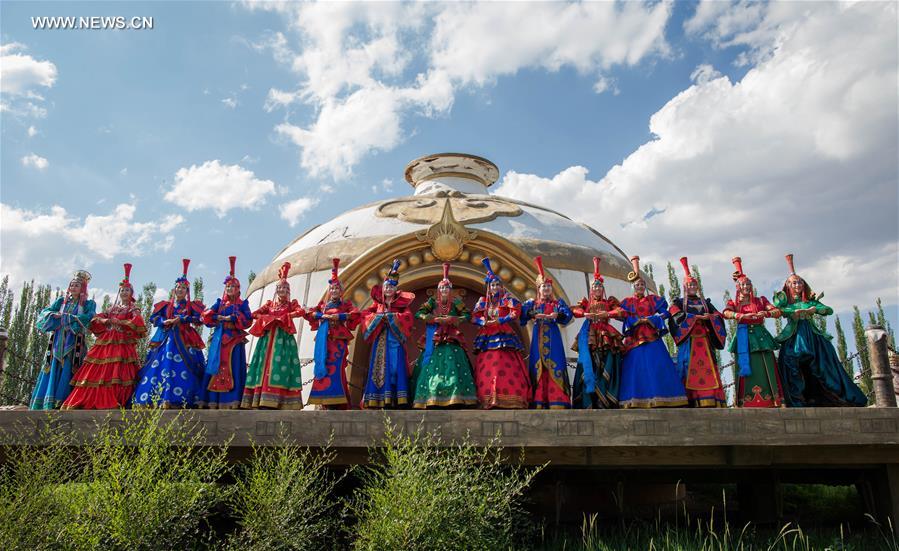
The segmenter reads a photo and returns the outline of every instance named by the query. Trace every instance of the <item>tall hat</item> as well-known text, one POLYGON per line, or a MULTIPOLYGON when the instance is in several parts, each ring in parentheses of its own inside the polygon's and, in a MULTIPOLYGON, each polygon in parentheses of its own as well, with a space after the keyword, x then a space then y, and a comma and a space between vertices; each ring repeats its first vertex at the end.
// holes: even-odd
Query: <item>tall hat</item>
POLYGON ((481 262, 484 266, 486 270, 485 285, 489 285, 492 281, 500 281, 500 279, 493 271, 489 257, 484 257, 481 262))
POLYGON ((785 255, 785 258, 789 268, 790 273, 791 277, 793 275, 797 275, 794 266, 794 255, 791 253, 785 255))
POLYGON ((120 288, 127 287, 131 289, 133 294, 133 287, 130 281, 130 275, 132 267, 132 264, 128 263, 124 263, 124 279, 120 282, 119 286, 120 288))
POLYGON ((188 268, 191 260, 186 258, 182 260, 183 267, 182 270, 182 275, 175 279, 174 285, 170 294, 170 300, 174 300, 174 291, 175 287, 179 284, 184 284, 187 289, 187 293, 186 298, 189 303, 191 299, 190 296, 190 283, 187 276, 188 272, 188 268))
POLYGON ((535 281, 538 286, 544 283, 553 284, 553 279, 546 277, 544 268, 541 256, 536 256, 534 260, 538 272, 538 276, 535 281))
MULTIPOLYGON (((742 261, 740 257, 735 257, 731 260, 735 268, 735 271, 732 276, 735 283, 739 284, 741 282, 751 282, 747 275, 743 272, 742 261)), ((754 291, 750 288, 750 296, 754 296, 754 291)))
POLYGON ((443 279, 439 282, 438 286, 447 286, 452 287, 452 283, 449 278, 450 263, 443 263, 442 268, 443 266, 443 279))
POLYGON ((593 280, 592 285, 595 285, 604 283, 604 279, 600 273, 600 264, 601 260, 600 257, 593 257, 594 270, 593 275, 593 280))
POLYGON ((684 284, 691 282, 697 282, 696 278, 691 274, 689 266, 687 257, 681 257, 680 262, 683 268, 684 272, 684 284))
POLYGON ((289 283, 287 280, 291 266, 290 262, 285 261, 279 269, 278 272, 278 285, 284 284, 289 287, 289 283))
MULTIPOLYGON (((235 275, 236 256, 229 256, 229 275, 226 276, 223 282, 225 286, 232 284, 236 285, 238 289, 238 298, 240 295, 240 281, 235 275)), ((224 289, 223 292, 222 298, 224 301, 227 297, 226 291, 224 289)))
MULTIPOLYGON (((783 290, 790 296, 788 285, 791 279, 796 278, 803 282, 802 300, 805 301, 816 298, 816 296, 812 291, 807 281, 796 273, 794 265, 794 255, 790 253, 785 255, 786 260, 790 271, 790 275, 785 282, 783 290)), ((824 295, 817 295, 817 299, 824 295)))
POLYGON ((400 273, 399 275, 400 259, 395 259, 383 282, 388 283, 394 286, 398 286, 400 273))
POLYGON ((633 283, 639 279, 643 279, 640 273, 640 263, 639 265, 640 257, 638 256, 632 256, 630 259, 633 271, 629 272, 626 277, 628 281, 633 283))
POLYGON ((328 281, 329 285, 336 285, 342 287, 342 285, 338 277, 338 271, 340 260, 339 258, 332 258, 332 263, 331 276, 328 281))

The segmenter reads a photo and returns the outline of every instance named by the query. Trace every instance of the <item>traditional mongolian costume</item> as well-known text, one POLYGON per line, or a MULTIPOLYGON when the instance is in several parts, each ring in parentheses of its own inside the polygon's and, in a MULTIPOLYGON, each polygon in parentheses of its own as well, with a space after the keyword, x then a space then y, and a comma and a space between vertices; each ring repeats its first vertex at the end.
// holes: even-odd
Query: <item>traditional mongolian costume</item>
POLYGON ((295 337, 296 331, 293 319, 304 315, 304 311, 297 301, 290 299, 287 279, 291 265, 286 261, 279 270, 279 280, 277 287, 286 286, 288 295, 287 300, 282 300, 277 289, 275 298, 267 301, 251 315, 255 321, 248 333, 258 339, 248 368, 246 382, 240 407, 246 409, 264 408, 297 410, 302 408, 302 380, 301 369, 295 337))
POLYGON ((49 410, 60 406, 68 396, 72 388, 70 384, 73 373, 78 371, 86 354, 85 334, 96 311, 95 301, 87 299, 88 286, 91 276, 87 271, 80 270, 74 274, 73 283, 77 281, 81 288, 77 297, 71 296, 67 293, 56 300, 39 314, 36 324, 38 330, 51 334, 51 338, 31 396, 29 408, 33 410, 49 410))
POLYGON ((728 407, 714 350, 722 350, 726 339, 726 331, 722 317, 710 300, 702 296, 701 289, 692 294, 688 289, 688 284, 698 285, 698 281, 690 272, 687 258, 683 256, 680 260, 684 270, 684 287, 683 298, 674 299, 669 309, 671 316, 668 323, 678 351, 676 364, 685 387, 687 397, 692 407, 728 407))
POLYGON ((222 297, 210 308, 202 313, 202 322, 213 329, 212 337, 209 346, 206 367, 196 401, 197 407, 213 409, 236 409, 240 407, 245 386, 247 371, 245 344, 248 340, 246 331, 252 323, 252 313, 246 300, 240 297, 240 283, 235 274, 236 256, 229 257, 230 269, 229 274, 222 282, 226 287, 222 297), (228 296, 227 289, 229 285, 238 288, 235 297, 228 296))
POLYGON ((314 380, 308 404, 316 404, 329 409, 348 409, 350 405, 346 370, 349 344, 353 338, 353 332, 360 323, 360 313, 353 303, 342 298, 342 285, 338 277, 339 258, 334 258, 327 299, 319 302, 317 306, 306 313, 311 329, 316 331, 314 355, 314 380), (331 288, 337 289, 340 293, 336 298, 331 296, 331 288))
MULTIPOLYGON (((660 296, 635 292, 634 296, 623 299, 620 306, 625 315, 623 328, 625 351, 622 363, 619 405, 623 408, 641 408, 680 407, 688 404, 684 386, 661 338, 667 333, 665 322, 670 316, 666 300, 660 296)), ((627 275, 627 279, 636 285, 645 285, 639 270, 639 257, 631 257, 633 271, 627 275)))
POLYGON ((608 322, 612 319, 618 319, 623 316, 619 302, 615 297, 605 297, 604 281, 600 273, 600 258, 594 257, 594 277, 591 286, 591 297, 583 299, 571 309, 575 318, 585 318, 572 349, 578 353, 578 362, 573 384, 572 405, 576 408, 618 408, 619 395, 621 352, 623 348, 623 339, 618 330, 608 322), (599 292, 599 299, 593 296, 594 291, 599 292))
POLYGON ((756 297, 752 289, 752 283, 743 272, 741 259, 735 256, 732 260, 736 270, 733 277, 737 284, 735 300, 729 300, 723 313, 726 318, 735 320, 737 324, 736 334, 732 338, 728 349, 734 359, 738 378, 735 404, 739 407, 783 407, 784 401, 781 380, 774 351, 780 346, 765 327, 765 319, 769 317, 778 318, 782 314, 764 296, 756 297), (740 286, 748 287, 747 293, 740 290, 740 286))
POLYGON ((369 368, 362 403, 362 408, 386 408, 406 406, 412 402, 405 348, 405 344, 412 332, 413 315, 409 308, 415 297, 414 293, 397 291, 389 301, 384 295, 384 286, 397 287, 399 280, 400 260, 395 260, 386 277, 383 286, 374 286, 371 290, 372 305, 363 312, 363 337, 371 346, 369 368))
POLYGON ((188 289, 185 299, 175 299, 174 287, 170 299, 155 304, 149 320, 157 329, 150 342, 146 362, 137 375, 138 381, 132 401, 132 406, 185 407, 192 406, 206 362, 202 352, 205 344, 194 326, 201 324, 201 315, 205 307, 200 301, 190 301, 190 283, 187 276, 190 259, 183 259, 183 274, 175 282, 175 287, 180 285, 188 289), (172 323, 166 324, 170 319, 172 323))
POLYGON ((125 263, 124 268, 124 278, 119 285, 120 290, 128 288, 131 292, 130 301, 120 303, 117 295, 115 304, 108 310, 94 317, 89 327, 96 338, 83 363, 72 379, 73 390, 62 405, 62 409, 112 409, 125 407, 133 394, 140 363, 136 346, 148 332, 139 310, 134 301, 134 290, 129 280, 132 265, 125 263))
POLYGON ((542 297, 541 287, 548 285, 551 289, 553 282, 551 278, 546 277, 541 257, 537 256, 534 260, 538 270, 536 282, 538 288, 537 298, 528 300, 523 304, 520 324, 525 327, 529 321, 533 321, 529 362, 530 378, 535 390, 531 405, 537 409, 567 409, 571 407, 570 388, 564 342, 559 327, 567 325, 573 316, 567 304, 560 298, 555 298, 550 290, 549 298, 542 297), (535 317, 541 314, 554 317, 542 318, 535 317))
POLYGON ((474 341, 476 389, 480 408, 524 409, 528 407, 532 394, 529 373, 521 354, 523 347, 517 329, 517 320, 521 314, 521 303, 504 289, 499 278, 492 270, 489 258, 484 258, 482 262, 486 269, 485 283, 487 287, 486 295, 479 299, 472 313, 472 322, 481 327, 474 341), (501 284, 498 290, 491 292, 490 285, 494 282, 501 284))
POLYGON ((436 297, 429 297, 417 311, 416 317, 426 322, 426 331, 419 345, 423 350, 417 359, 412 378, 415 391, 413 407, 420 409, 435 407, 462 406, 472 406, 477 404, 477 396, 470 363, 464 348, 464 337, 457 325, 471 319, 471 315, 461 298, 452 296, 452 284, 448 277, 450 264, 443 263, 443 278, 439 283, 436 297), (445 301, 440 294, 440 288, 449 289, 449 296, 445 301))
POLYGON ((787 254, 786 258, 791 274, 786 281, 782 290, 775 294, 774 305, 790 320, 776 338, 780 345, 778 364, 784 384, 786 404, 791 407, 820 406, 866 406, 867 398, 844 369, 831 342, 832 337, 825 331, 820 329, 811 321, 814 314, 825 316, 833 314, 833 310, 819 301, 821 295, 813 293, 807 282, 795 273, 792 254, 787 254), (802 288, 798 291, 793 288, 794 284, 802 288))

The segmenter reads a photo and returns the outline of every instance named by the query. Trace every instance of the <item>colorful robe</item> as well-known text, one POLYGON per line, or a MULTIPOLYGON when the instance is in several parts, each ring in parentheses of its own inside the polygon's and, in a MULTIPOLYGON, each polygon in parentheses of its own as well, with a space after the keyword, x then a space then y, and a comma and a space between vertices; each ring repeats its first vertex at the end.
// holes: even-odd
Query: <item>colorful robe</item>
MULTIPOLYGON (((607 321, 585 319, 571 349, 578 353, 578 362, 572 390, 572 407, 586 409, 599 408, 606 409, 618 407, 619 396, 621 353, 623 346, 623 339, 618 330, 607 321)), ((619 319, 623 316, 619 302, 615 297, 599 300, 583 299, 571 309, 575 318, 585 318, 587 313, 609 312, 609 319, 619 319)))
POLYGON ((774 305, 788 318, 788 322, 776 339, 780 346, 778 365, 783 381, 786 404, 790 407, 821 406, 867 406, 867 398, 844 369, 830 341, 833 337, 820 329, 809 319, 794 319, 792 315, 796 310, 815 307, 817 315, 828 316, 834 311, 813 297, 807 301, 790 302, 782 290, 775 295, 774 305))
POLYGON ((411 335, 413 318, 409 306, 414 299, 414 293, 398 292, 389 307, 382 301, 380 285, 372 288, 373 305, 363 312, 363 339, 371 345, 368 375, 362 401, 362 408, 385 408, 405 406, 411 402, 408 367, 404 345, 411 335))
POLYGON ((480 297, 472 313, 472 322, 481 327, 474 341, 475 365, 475 378, 478 403, 481 408, 526 409, 529 405, 532 394, 529 372, 521 354, 523 347, 517 329, 518 324, 515 319, 521 316, 521 303, 507 292, 488 303, 487 297, 480 297), (487 325, 488 320, 497 320, 497 324, 487 325))
POLYGON ((96 303, 92 300, 86 300, 80 305, 77 300, 64 303, 64 298, 60 297, 49 306, 41 311, 36 322, 37 329, 43 332, 52 333, 51 339, 30 400, 29 409, 36 410, 49 410, 60 406, 70 394, 72 376, 80 367, 87 351, 84 338, 87 330, 96 310, 96 303), (57 318, 52 315, 60 312, 63 308, 61 317, 57 318))
POLYGON ((155 304, 149 322, 158 328, 149 344, 149 349, 145 363, 137 375, 138 381, 132 401, 134 407, 157 406, 164 408, 192 407, 198 388, 199 382, 206 365, 202 351, 206 345, 193 325, 200 325, 204 305, 198 301, 176 301, 163 301, 155 304), (167 319, 177 319, 178 323, 167 327, 162 324, 167 319))
POLYGON ((82 365, 75 374, 71 383, 73 389, 60 409, 112 409, 125 407, 132 396, 140 363, 136 346, 146 334, 147 330, 138 307, 117 305, 109 310, 94 317, 90 324, 90 330, 97 337, 82 365), (122 324, 112 324, 101 321, 112 319, 119 320, 122 324))
POLYGON ((623 408, 640 408, 679 407, 688 405, 685 388, 661 338, 667 333, 665 322, 670 316, 665 298, 654 295, 646 295, 642 297, 633 296, 626 298, 620 303, 625 316, 623 326, 625 351, 622 363, 619 397, 619 405, 623 408))
POLYGON ((559 327, 567 325, 574 316, 562 298, 539 303, 532 299, 523 304, 520 322, 523 327, 530 321, 534 321, 532 332, 529 360, 529 371, 532 385, 535 389, 532 404, 535 409, 567 409, 571 408, 570 388, 564 342, 559 327), (535 319, 534 315, 542 313, 549 314, 554 312, 558 315, 555 320, 535 319))
MULTIPOLYGON (((736 372, 738 376, 736 399, 737 407, 781 407, 785 404, 779 371, 774 351, 778 349, 779 345, 765 327, 764 319, 744 319, 737 322, 737 332, 732 338, 728 349, 736 363, 736 372)), ((729 300, 725 309, 736 314, 752 314, 770 311, 773 307, 766 297, 752 297, 751 301, 737 304, 734 300, 729 300)))
MULTIPOLYGON (((457 325, 432 323, 427 323, 425 334, 419 345, 422 350, 416 362, 412 377, 414 392, 413 407, 419 409, 454 406, 472 406, 477 404, 477 396, 470 363, 464 348, 464 337, 457 325)), ((459 323, 471 320, 471 315, 461 299, 456 297, 444 304, 439 303, 435 298, 431 297, 422 304, 416 314, 416 318, 424 320, 429 316, 451 316, 459 323)))
POLYGON ((248 368, 246 381, 240 407, 246 409, 270 408, 274 409, 297 410, 302 409, 302 380, 301 369, 295 337, 296 331, 293 318, 304 316, 304 311, 296 300, 285 303, 269 300, 252 314, 255 321, 248 333, 258 339, 248 368))
POLYGON ((710 300, 697 297, 676 298, 669 309, 669 327, 678 349, 676 365, 686 390, 686 395, 692 407, 727 407, 726 395, 721 381, 719 367, 713 349, 722 350, 726 339, 726 331, 722 316, 713 305, 710 300), (708 320, 699 320, 696 315, 707 314, 712 317, 708 320))
POLYGON ((218 298, 216 303, 202 314, 202 322, 213 329, 206 365, 201 384, 196 400, 196 407, 214 409, 236 409, 240 407, 245 386, 247 371, 245 344, 248 340, 246 331, 252 323, 252 313, 246 300, 242 299, 238 302, 224 301, 218 298), (217 321, 215 316, 234 316, 234 321, 217 321))
POLYGON ((352 302, 345 300, 334 302, 321 302, 313 309, 305 313, 311 329, 317 331, 315 339, 314 362, 315 378, 307 404, 316 404, 331 409, 349 409, 350 403, 346 371, 349 342, 354 338, 353 333, 360 323, 360 313, 352 302), (324 314, 338 315, 339 319, 335 321, 321 319, 324 314))

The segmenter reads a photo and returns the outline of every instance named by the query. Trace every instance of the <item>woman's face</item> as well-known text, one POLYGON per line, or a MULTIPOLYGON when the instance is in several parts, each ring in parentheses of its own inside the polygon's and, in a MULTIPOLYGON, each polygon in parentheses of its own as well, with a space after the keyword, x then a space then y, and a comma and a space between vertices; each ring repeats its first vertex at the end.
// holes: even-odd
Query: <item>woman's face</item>
POLYGON ((603 283, 595 280, 591 287, 591 298, 596 300, 600 300, 604 293, 604 287, 603 283))
POLYGON ((738 281, 737 286, 738 290, 741 295, 747 296, 751 294, 752 290, 752 285, 751 281, 747 278, 738 281))
POLYGON ((282 301, 288 301, 290 297, 290 288, 288 284, 284 283, 279 283, 276 288, 276 293, 278 298, 282 301))
POLYGON ((699 289, 699 285, 697 281, 693 280, 688 280, 685 285, 688 296, 694 296, 698 295, 699 289))
POLYGON ((440 284, 437 289, 440 300, 444 302, 448 300, 450 296, 452 291, 452 287, 450 285, 440 284))
POLYGON ((68 287, 67 292, 71 297, 76 298, 80 296, 83 287, 81 281, 76 279, 71 281, 68 287))
POLYGON ((183 283, 177 283, 174 289, 174 294, 176 299, 181 300, 185 298, 187 294, 188 288, 187 284, 183 283))
POLYGON ((384 282, 382 289, 383 298, 388 301, 392 300, 396 293, 396 286, 388 282, 384 282))
POLYGON ((641 278, 636 280, 633 284, 634 293, 638 296, 644 296, 646 288, 645 283, 641 278))
POLYGON ((133 297, 133 292, 130 286, 122 286, 119 290, 118 296, 120 301, 125 304, 131 304, 133 297))
POLYGON ((336 301, 340 299, 342 295, 342 287, 338 284, 330 284, 328 290, 329 301, 336 301))
POLYGON ((495 295, 502 291, 503 289, 502 283, 498 280, 492 280, 488 286, 488 290, 491 295, 495 295))
POLYGON ((547 282, 543 282, 539 287, 538 291, 541 298, 545 300, 547 299, 551 299, 553 295, 553 291, 552 284, 547 282))
POLYGON ((789 288, 794 298, 795 297, 800 297, 804 289, 804 281, 800 277, 796 276, 791 276, 789 282, 789 288))
POLYGON ((240 289, 238 284, 231 279, 225 286, 225 294, 230 298, 238 298, 240 289))

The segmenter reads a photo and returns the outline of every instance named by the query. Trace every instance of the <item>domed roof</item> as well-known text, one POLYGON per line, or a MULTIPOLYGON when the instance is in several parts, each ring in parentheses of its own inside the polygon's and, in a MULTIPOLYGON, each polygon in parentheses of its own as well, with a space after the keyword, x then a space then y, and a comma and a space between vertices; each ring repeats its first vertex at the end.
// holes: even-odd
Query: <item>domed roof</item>
POLYGON ((401 236, 417 236, 424 248, 428 243, 437 261, 454 261, 465 255, 466 235, 490 235, 509 243, 529 257, 542 256, 546 268, 592 274, 592 256, 601 257, 603 277, 623 281, 632 267, 626 254, 596 230, 551 209, 491 194, 487 189, 498 179, 499 171, 491 161, 472 155, 448 153, 425 156, 408 164, 405 173, 406 179, 416 189, 413 195, 383 200, 356 207, 306 231, 289 243, 257 277, 250 288, 250 293, 277 280, 278 267, 285 261, 292 262, 291 274, 307 273, 330 269, 332 258, 340 258, 343 267, 365 254, 401 236))

